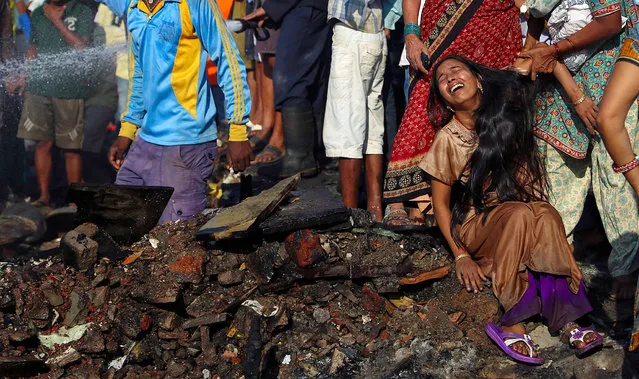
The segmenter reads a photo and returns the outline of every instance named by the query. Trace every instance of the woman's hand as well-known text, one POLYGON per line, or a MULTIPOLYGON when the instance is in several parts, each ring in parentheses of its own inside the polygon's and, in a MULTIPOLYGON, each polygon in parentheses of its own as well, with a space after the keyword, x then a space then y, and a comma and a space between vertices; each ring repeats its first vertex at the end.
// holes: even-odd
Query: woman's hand
POLYGON ((574 106, 575 110, 590 132, 592 134, 598 134, 597 129, 597 119, 599 110, 595 103, 590 97, 586 96, 584 101, 574 106))
POLYGON ((486 281, 487 279, 481 269, 470 256, 459 259, 456 263, 456 271, 459 282, 466 287, 467 291, 474 291, 474 293, 478 293, 479 291, 483 291, 483 285, 482 281, 486 281))
POLYGON ((532 60, 531 73, 531 79, 536 80, 537 73, 552 73, 557 63, 556 49, 553 47, 544 43, 538 43, 532 48, 518 54, 519 58, 528 58, 532 60))
POLYGON ((405 37, 406 55, 409 62, 412 68, 420 71, 427 75, 427 71, 422 62, 421 56, 423 54, 421 53, 428 54, 426 46, 419 38, 419 37, 413 34, 410 34, 405 37))

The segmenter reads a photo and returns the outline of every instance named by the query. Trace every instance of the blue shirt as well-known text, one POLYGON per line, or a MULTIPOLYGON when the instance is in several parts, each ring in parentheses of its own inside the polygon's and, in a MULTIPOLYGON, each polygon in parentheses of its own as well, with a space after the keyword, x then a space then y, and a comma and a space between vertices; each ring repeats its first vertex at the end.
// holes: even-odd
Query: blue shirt
POLYGON ((225 95, 225 115, 231 124, 245 124, 248 120, 251 103, 246 77, 246 70, 236 46, 215 1, 211 0, 165 0, 152 11, 140 0, 102 0, 118 16, 126 14, 130 49, 130 70, 131 81, 126 112, 122 115, 122 131, 139 127, 139 137, 150 143, 167 146, 208 142, 218 138, 215 120, 216 111, 211 88, 206 75, 206 61, 208 56, 218 66, 218 82, 225 95))

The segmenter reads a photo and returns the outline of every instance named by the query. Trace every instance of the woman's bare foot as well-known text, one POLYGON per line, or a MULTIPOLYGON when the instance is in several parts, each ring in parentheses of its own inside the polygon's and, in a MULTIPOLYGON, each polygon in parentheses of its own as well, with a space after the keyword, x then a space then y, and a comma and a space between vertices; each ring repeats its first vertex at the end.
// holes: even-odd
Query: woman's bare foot
POLYGON ((373 214, 377 222, 381 222, 383 219, 383 209, 381 205, 374 204, 370 204, 367 206, 367 210, 373 214))
POLYGON ((564 328, 564 330, 561 335, 560 340, 565 343, 576 349, 583 349, 587 345, 596 340, 598 336, 596 333, 586 333, 583 338, 583 341, 575 340, 571 345, 570 341, 571 333, 572 331, 581 328, 575 323, 570 321, 564 328))
POLYGON ((626 300, 633 299, 635 295, 635 291, 637 282, 637 277, 633 275, 626 275, 613 278, 612 288, 612 292, 610 296, 613 300, 626 300))
MULTIPOLYGON (((511 348, 521 355, 528 356, 530 354, 528 345, 521 341, 515 343, 511 345, 511 348)), ((501 329, 505 332, 509 332, 519 334, 526 334, 525 328, 523 324, 516 324, 511 326, 501 326, 501 329)), ((532 357, 535 358, 538 356, 536 351, 532 350, 532 357)))

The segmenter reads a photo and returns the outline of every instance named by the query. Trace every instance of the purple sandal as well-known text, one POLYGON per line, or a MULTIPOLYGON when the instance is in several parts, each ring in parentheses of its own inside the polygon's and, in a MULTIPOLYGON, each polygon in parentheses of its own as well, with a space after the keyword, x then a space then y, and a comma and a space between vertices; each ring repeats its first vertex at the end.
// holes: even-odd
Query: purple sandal
POLYGON ((530 336, 526 334, 520 334, 508 332, 504 332, 500 327, 493 323, 488 323, 485 329, 488 336, 508 355, 514 359, 521 362, 531 364, 539 365, 544 363, 544 360, 540 358, 532 356, 534 349, 534 344, 530 336), (529 352, 528 356, 519 353, 510 347, 517 342, 524 342, 528 347, 529 352))
POLYGON ((569 340, 570 346, 575 348, 575 353, 578 358, 581 358, 594 349, 601 347, 603 344, 603 338, 594 328, 590 327, 586 328, 582 328, 577 326, 570 331, 570 336, 569 340), (580 349, 576 348, 573 342, 579 341, 585 343, 585 337, 593 332, 597 336, 594 341, 590 342, 580 349))

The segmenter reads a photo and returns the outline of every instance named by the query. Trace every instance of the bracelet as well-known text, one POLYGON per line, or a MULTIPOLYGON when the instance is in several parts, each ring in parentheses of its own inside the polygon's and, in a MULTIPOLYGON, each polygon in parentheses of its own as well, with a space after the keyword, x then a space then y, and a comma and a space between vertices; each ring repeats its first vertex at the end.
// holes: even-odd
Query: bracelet
POLYGON ((461 254, 455 257, 455 262, 457 262, 462 259, 468 257, 468 258, 472 257, 468 254, 461 254))
POLYGON ((639 156, 635 156, 635 158, 631 161, 623 165, 619 166, 613 163, 612 166, 614 172, 617 173, 625 173, 637 167, 639 167, 639 156))
POLYGON ((578 105, 582 103, 586 100, 586 97, 584 93, 580 99, 573 103, 574 106, 578 105))
POLYGON ((411 34, 418 36, 419 37, 421 41, 421 29, 417 23, 409 23, 404 25, 404 37, 405 37, 411 34))

